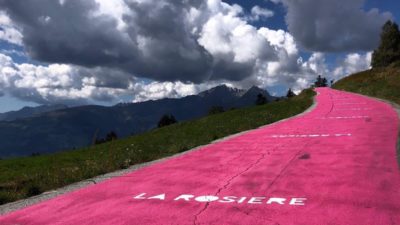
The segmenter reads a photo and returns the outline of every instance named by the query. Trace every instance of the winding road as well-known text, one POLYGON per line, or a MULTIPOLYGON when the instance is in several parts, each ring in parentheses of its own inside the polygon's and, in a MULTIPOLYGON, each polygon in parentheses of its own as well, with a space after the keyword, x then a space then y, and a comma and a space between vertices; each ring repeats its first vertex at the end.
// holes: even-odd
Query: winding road
POLYGON ((397 114, 388 104, 362 96, 326 88, 318 88, 316 99, 317 105, 311 112, 277 123, 259 128, 201 148, 183 155, 169 159, 121 176, 113 178, 5 215, 0 216, 0 225, 73 225, 84 224, 103 225, 107 224, 170 225, 198 225, 203 224, 228 225, 264 225, 289 224, 320 225, 327 224, 360 225, 377 224, 381 225, 400 224, 400 172, 396 159, 396 146, 399 123, 397 114))

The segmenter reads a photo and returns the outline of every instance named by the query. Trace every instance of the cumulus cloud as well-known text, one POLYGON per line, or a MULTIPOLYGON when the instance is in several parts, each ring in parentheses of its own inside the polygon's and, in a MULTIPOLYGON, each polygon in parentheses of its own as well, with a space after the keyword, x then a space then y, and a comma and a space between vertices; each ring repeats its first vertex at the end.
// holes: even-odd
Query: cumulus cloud
POLYGON ((280 3, 282 0, 264 0, 266 1, 270 1, 276 4, 280 3))
POLYGON ((2 11, 0 11, 0 40, 2 40, 13 44, 20 45, 22 44, 22 35, 21 33, 16 27, 8 16, 7 14, 2 11))
POLYGON ((29 101, 40 103, 50 103, 59 102, 75 104, 81 104, 86 103, 90 100, 108 101, 113 99, 127 90, 133 81, 129 81, 130 77, 120 72, 97 68, 90 69, 63 64, 53 64, 46 66, 25 63, 19 64, 14 62, 11 57, 0 53, 0 89, 7 92, 15 97, 29 101), (122 76, 127 83, 121 84, 115 81, 121 80, 122 76))
POLYGON ((379 36, 382 26, 387 20, 392 18, 391 14, 387 12, 382 13, 377 9, 372 9, 366 12, 363 8, 365 0, 304 0, 300 1, 296 0, 281 0, 287 9, 286 21, 290 32, 302 47, 312 51, 327 52, 339 52, 343 51, 348 52, 361 51, 370 51, 377 47, 379 40, 379 36))
MULTIPOLYGON (((30 57, 44 63, 40 65, 13 62, 10 52, 0 52, 0 90, 18 98, 41 103, 61 102, 66 103, 85 103, 92 100, 101 101, 115 101, 120 96, 130 96, 134 102, 167 97, 180 97, 201 91, 221 83, 243 88, 255 85, 270 87, 278 84, 298 90, 307 87, 315 78, 317 74, 328 74, 333 73, 326 68, 324 53, 313 53, 309 59, 301 59, 296 38, 284 30, 274 30, 264 27, 258 28, 248 23, 249 19, 241 6, 228 4, 220 0, 168 0, 164 1, 148 0, 88 0, 82 1, 64 0, 60 1, 48 0, 11 1, 0 0, 4 21, 21 34, 5 41, 22 44, 30 57)), ((255 20, 272 16, 273 13, 255 6, 251 13, 255 20)), ((355 66, 349 61, 340 65, 344 74, 355 66)))
MULTIPOLYGON (((257 60, 270 60, 275 57, 275 53, 269 44, 257 32, 257 28, 250 26, 242 16, 243 10, 239 5, 230 5, 219 0, 199 1, 143 1, 135 0, 115 1, 115 10, 108 10, 110 2, 97 0, 79 1, 56 1, 48 0, 44 1, 33 0, 22 2, 0 0, 0 5, 20 28, 23 35, 23 43, 31 57, 42 62, 71 64, 89 67, 95 67, 99 66, 122 70, 138 77, 143 77, 159 81, 176 81, 200 83, 205 81, 223 79, 238 81, 253 75, 257 60), (223 43, 223 49, 217 45, 223 43), (253 44, 248 47, 244 44, 253 44)), ((260 9, 254 11, 261 15, 264 11, 260 9)))
POLYGON ((0 53, 0 84, 1 96, 6 92, 15 97, 28 101, 35 102, 41 104, 60 103, 76 105, 89 103, 93 101, 101 101, 106 102, 113 101, 118 101, 120 96, 125 95, 132 96, 132 101, 135 102, 163 98, 167 97, 172 98, 177 98, 196 93, 217 85, 216 83, 206 83, 197 85, 192 83, 188 84, 180 82, 146 82, 140 81, 130 75, 123 72, 100 67, 92 68, 87 68, 64 64, 52 64, 45 66, 25 63, 19 64, 13 61, 11 57, 0 53))
POLYGON ((271 17, 274 16, 274 12, 266 8, 263 8, 257 5, 252 7, 251 12, 250 20, 253 21, 263 20, 271 17))
POLYGON ((372 52, 369 52, 364 54, 354 53, 348 54, 339 64, 333 71, 332 73, 332 77, 337 80, 347 75, 358 72, 359 71, 363 71, 371 68, 371 62, 372 52))
POLYGON ((139 102, 149 100, 154 100, 164 98, 177 98, 195 94, 199 92, 209 88, 214 85, 208 84, 197 85, 193 84, 187 84, 177 81, 179 82, 153 82, 146 84, 142 82, 138 83, 134 85, 135 95, 133 102, 139 102))

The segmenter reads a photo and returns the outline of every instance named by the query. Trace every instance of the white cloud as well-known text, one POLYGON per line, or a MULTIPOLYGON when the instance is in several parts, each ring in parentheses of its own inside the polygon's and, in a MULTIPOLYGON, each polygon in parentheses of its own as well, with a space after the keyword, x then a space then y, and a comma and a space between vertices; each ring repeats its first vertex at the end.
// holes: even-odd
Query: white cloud
POLYGON ((118 24, 118 29, 122 31, 126 28, 126 24, 123 18, 124 14, 128 13, 128 8, 124 0, 111 0, 113 1, 107 0, 96 0, 96 1, 99 5, 99 10, 95 12, 95 15, 104 14, 112 17, 116 19, 118 24))
POLYGON ((266 1, 270 1, 276 4, 280 3, 283 1, 281 0, 264 0, 266 1))
POLYGON ((217 59, 226 59, 232 55, 232 62, 245 63, 249 62, 252 63, 259 58, 266 57, 271 58, 275 53, 269 44, 263 36, 259 34, 256 28, 248 24, 236 14, 231 13, 225 14, 219 13, 209 18, 208 20, 204 25, 198 42, 217 59))
POLYGON ((181 82, 152 82, 148 84, 142 83, 137 83, 130 89, 134 90, 135 94, 133 102, 139 102, 149 100, 154 100, 164 98, 177 98, 198 93, 200 90, 198 85, 190 84, 185 84, 181 82))
POLYGON ((21 33, 17 28, 12 22, 8 15, 3 11, 0 10, 0 41, 2 40, 10 43, 18 45, 22 45, 22 37, 23 37, 21 33))
POLYGON ((135 102, 165 98, 176 98, 198 93, 211 87, 217 85, 217 83, 206 83, 197 85, 192 83, 188 84, 180 82, 154 82, 147 83, 140 81, 132 80, 130 75, 121 72, 105 70, 102 68, 97 68, 89 69, 77 66, 62 64, 51 64, 46 66, 29 64, 27 63, 19 64, 14 62, 11 57, 0 53, 0 90, 7 92, 13 96, 37 103, 62 103, 81 104, 90 102, 94 100, 103 101, 118 100, 118 96, 127 95, 132 96, 132 101, 135 102), (108 80, 108 77, 103 78, 98 75, 103 72, 109 76, 111 72, 115 76, 123 76, 127 84, 125 88, 113 87, 118 85, 108 80))
MULTIPOLYGON (((12 66, 7 67, 14 73, 9 90, 19 97, 31 99, 36 102, 45 101, 80 101, 86 99, 108 100, 116 98, 120 95, 131 95, 134 101, 140 101, 170 97, 174 98, 196 93, 216 85, 221 82, 238 87, 246 88, 251 85, 270 86, 278 84, 283 84, 298 89, 304 87, 313 71, 312 69, 306 70, 299 60, 298 50, 292 35, 282 30, 273 30, 266 28, 257 28, 248 24, 243 14, 243 9, 237 5, 230 5, 218 0, 208 0, 205 9, 199 10, 193 7, 188 11, 188 25, 194 33, 198 35, 198 43, 203 47, 213 56, 215 66, 221 69, 210 75, 218 77, 198 84, 186 83, 179 81, 155 81, 148 83, 137 81, 135 77, 126 73, 108 70, 105 74, 102 68, 87 69, 82 67, 64 64, 51 64, 47 66, 39 66, 28 64, 18 64, 11 62, 12 66), (230 71, 232 67, 239 72, 240 77, 234 78, 230 71), (222 76, 218 73, 225 73, 232 77, 222 76), (243 73, 250 73, 250 76, 243 76, 243 73), (126 83, 126 87, 119 83, 126 83)), ((121 0, 114 3, 120 6, 115 11, 107 11, 112 1, 105 3, 99 0, 101 4, 99 13, 110 14, 117 18, 122 17, 121 0)), ((147 39, 142 37, 137 40, 146 48, 147 39)))
POLYGON ((260 28, 258 32, 265 37, 276 50, 283 50, 287 52, 287 54, 292 55, 297 55, 298 53, 298 49, 294 39, 292 35, 289 33, 282 30, 273 30, 263 27, 261 28, 260 28))
POLYGON ((371 62, 372 52, 369 52, 364 54, 354 53, 348 54, 345 58, 345 59, 340 62, 338 67, 337 67, 333 70, 332 77, 333 78, 337 80, 353 73, 354 73, 372 68, 371 67, 371 62))
POLYGON ((261 8, 260 6, 256 5, 257 6, 253 6, 251 10, 251 15, 249 19, 252 21, 257 21, 269 18, 274 16, 274 12, 273 11, 266 8, 261 8))
POLYGON ((329 52, 333 52, 370 51, 377 47, 382 25, 388 20, 394 17, 388 12, 380 12, 377 8, 366 10, 365 4, 366 0, 281 0, 287 11, 285 18, 289 30, 301 46, 310 51, 329 52))
MULTIPOLYGON (((107 63, 108 58, 121 53, 118 48, 102 49, 107 53, 100 66, 89 67, 79 66, 67 63, 55 63, 47 65, 20 64, 14 62, 10 56, 12 52, 0 51, 0 89, 14 96, 39 103, 48 102, 83 102, 89 100, 112 101, 122 96, 132 96, 133 102, 168 97, 174 98, 194 94, 221 83, 243 88, 253 85, 268 87, 279 85, 292 88, 296 91, 309 86, 315 79, 318 74, 339 78, 345 74, 366 68, 369 64, 371 55, 351 54, 332 71, 327 68, 324 53, 313 53, 308 60, 301 58, 298 45, 291 34, 283 30, 273 30, 266 27, 258 28, 249 24, 243 8, 238 5, 230 5, 220 0, 210 0, 188 4, 157 1, 129 0, 96 0, 100 7, 91 16, 103 14, 114 18, 117 23, 109 23, 118 27, 116 36, 120 35, 124 41, 134 37, 141 57, 150 60, 141 62, 159 70, 144 70, 155 72, 169 70, 173 71, 173 75, 161 73, 160 77, 153 74, 132 73, 126 69, 136 65, 129 60, 130 55, 120 58, 126 60, 125 69, 118 65, 110 66, 107 63), (169 24, 159 20, 158 14, 170 12, 166 9, 175 10, 183 21, 179 27, 173 26, 164 28, 169 24), (136 17, 134 9, 139 6, 153 14, 149 21, 143 18, 140 25, 134 26, 138 21, 130 21, 128 16, 136 17), (196 66, 200 67, 198 75, 187 71, 196 66), (149 78, 150 82, 142 82, 137 75, 149 78), (173 57, 178 56, 185 60, 168 61, 173 57), (206 57, 204 66, 197 59, 203 59, 203 52, 206 57), (187 8, 180 10, 174 8, 182 5, 187 8), (177 70, 183 67, 188 70, 177 70), (159 30, 150 29, 153 26, 159 30), (197 75, 201 78, 194 79, 197 75)), ((255 5, 252 10, 252 15, 258 20, 274 14, 255 5)), ((16 29, 6 14, 0 15, 0 24, 4 24, 11 28, 16 29)), ((9 38, 8 42, 22 43, 22 33, 9 38)), ((52 23, 56 20, 53 15, 41 17, 43 23, 52 23)), ((67 4, 64 0, 60 2, 61 7, 67 4)), ((81 60, 88 60, 85 55, 81 60)), ((125 50, 130 51, 128 44, 125 50)), ((35 37, 41 39, 41 35, 35 37)))
POLYGON ((47 66, 29 64, 27 63, 20 64, 13 62, 12 58, 6 55, 0 53, 0 89, 9 93, 14 96, 37 103, 66 102, 86 102, 92 100, 111 100, 127 91, 120 88, 106 87, 102 87, 98 84, 99 78, 91 75, 91 72, 95 72, 95 69, 89 69, 63 64, 51 64, 47 66))
POLYGON ((322 53, 321 53, 315 52, 317 53, 313 53, 307 62, 304 62, 302 66, 305 68, 308 68, 315 72, 317 74, 321 75, 325 75, 329 73, 329 71, 326 66, 325 59, 325 55, 322 53))

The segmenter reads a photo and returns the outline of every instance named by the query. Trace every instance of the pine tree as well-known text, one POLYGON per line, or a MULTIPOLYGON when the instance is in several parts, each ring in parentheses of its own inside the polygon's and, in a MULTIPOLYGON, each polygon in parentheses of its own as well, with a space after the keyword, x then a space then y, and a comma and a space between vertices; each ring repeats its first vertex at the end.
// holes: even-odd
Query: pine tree
POLYGON ((323 76, 321 87, 328 87, 328 82, 326 78, 324 77, 323 76))
POLYGON ((162 116, 158 123, 158 128, 170 125, 176 123, 177 123, 177 121, 173 115, 171 114, 166 114, 162 116))
POLYGON ((113 131, 109 132, 106 136, 106 142, 113 141, 113 140, 117 140, 118 138, 117 134, 113 131))
POLYGON ((256 103, 256 105, 262 105, 267 103, 267 99, 263 94, 259 93, 257 96, 256 103))
POLYGON ((209 115, 211 115, 220 113, 225 112, 224 108, 221 106, 213 106, 209 109, 208 114, 209 115))
POLYGON ((327 79, 325 77, 321 77, 321 75, 318 75, 317 79, 314 84, 315 87, 327 87, 327 79))
POLYGON ((287 92, 286 97, 289 98, 296 96, 296 95, 292 90, 290 87, 289 90, 287 92))
POLYGON ((375 68, 378 67, 384 67, 389 65, 392 63, 400 60, 400 32, 397 24, 389 20, 384 25, 382 29, 380 44, 378 48, 373 52, 371 65, 375 68))

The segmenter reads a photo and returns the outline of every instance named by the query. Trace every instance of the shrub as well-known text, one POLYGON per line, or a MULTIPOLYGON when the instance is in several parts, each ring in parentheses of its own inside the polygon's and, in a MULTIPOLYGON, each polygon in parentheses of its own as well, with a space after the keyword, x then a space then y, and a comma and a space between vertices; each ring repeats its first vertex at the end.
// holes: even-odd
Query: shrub
POLYGON ((209 109, 208 114, 209 115, 211 115, 220 113, 225 112, 224 108, 221 106, 213 106, 209 109))
POLYGON ((291 98, 297 95, 291 90, 291 89, 290 87, 286 95, 287 98, 291 98))
POLYGON ((256 104, 257 105, 262 105, 267 103, 267 101, 266 97, 262 94, 261 93, 257 95, 256 104))
POLYGON ((166 114, 162 116, 158 123, 158 128, 170 125, 176 123, 177 123, 177 121, 173 115, 169 114, 166 114))
POLYGON ((321 76, 322 75, 318 75, 317 79, 314 84, 314 87, 327 87, 327 80, 326 78, 321 76))

